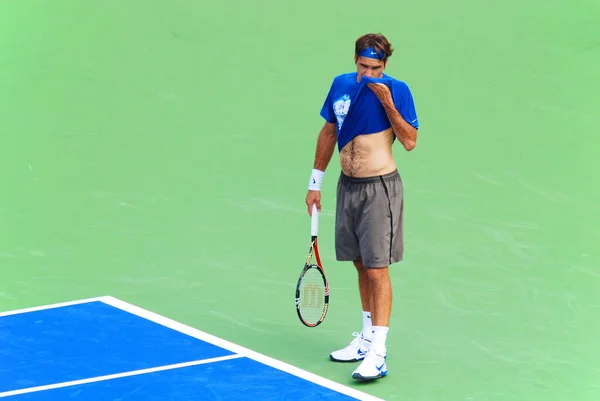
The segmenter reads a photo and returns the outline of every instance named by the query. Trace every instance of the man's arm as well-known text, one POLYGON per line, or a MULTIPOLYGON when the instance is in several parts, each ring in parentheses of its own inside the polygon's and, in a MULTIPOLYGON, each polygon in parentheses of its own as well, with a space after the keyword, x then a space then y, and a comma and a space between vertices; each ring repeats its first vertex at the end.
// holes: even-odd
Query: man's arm
POLYGON ((326 122, 319 133, 316 150, 314 165, 309 183, 309 189, 305 201, 308 208, 308 212, 312 217, 312 208, 313 204, 316 204, 318 210, 321 211, 321 194, 320 189, 324 173, 330 161, 334 151, 337 140, 336 124, 332 123, 326 122))
POLYGON ((416 146, 417 136, 417 129, 406 122, 396 109, 393 103, 385 103, 383 106, 393 128, 394 133, 398 139, 403 145, 407 151, 411 151, 416 146))
POLYGON ((337 140, 336 131, 336 127, 334 123, 325 122, 320 132, 318 137, 315 157, 314 168, 321 171, 325 171, 330 161, 334 151, 337 140))
POLYGON ((415 148, 417 139, 417 129, 404 120, 402 116, 395 107, 389 88, 384 84, 373 84, 369 83, 368 85, 380 100, 391 124, 395 135, 408 152, 415 148))

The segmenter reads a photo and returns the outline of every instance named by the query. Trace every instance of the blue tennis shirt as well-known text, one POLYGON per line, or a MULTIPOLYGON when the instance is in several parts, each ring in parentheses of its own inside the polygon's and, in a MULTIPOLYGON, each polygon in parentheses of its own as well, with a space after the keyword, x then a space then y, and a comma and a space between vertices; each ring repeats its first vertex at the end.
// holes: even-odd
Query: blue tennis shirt
POLYGON ((389 128, 391 124, 380 101, 374 93, 366 84, 370 83, 385 83, 390 90, 395 107, 406 121, 418 130, 418 120, 412 95, 408 85, 404 82, 383 74, 381 78, 374 78, 362 77, 360 83, 357 80, 357 71, 340 75, 335 77, 321 110, 320 114, 326 121, 336 124, 337 132, 338 151, 342 150, 345 145, 358 135, 376 133, 389 128))

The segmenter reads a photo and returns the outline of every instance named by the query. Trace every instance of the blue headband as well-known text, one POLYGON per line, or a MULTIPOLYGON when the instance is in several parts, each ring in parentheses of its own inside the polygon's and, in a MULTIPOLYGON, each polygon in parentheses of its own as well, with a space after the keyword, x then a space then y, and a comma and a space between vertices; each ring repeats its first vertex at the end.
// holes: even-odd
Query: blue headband
POLYGON ((359 56, 375 59, 381 60, 385 56, 383 52, 379 53, 371 47, 367 47, 366 49, 359 53, 359 56))

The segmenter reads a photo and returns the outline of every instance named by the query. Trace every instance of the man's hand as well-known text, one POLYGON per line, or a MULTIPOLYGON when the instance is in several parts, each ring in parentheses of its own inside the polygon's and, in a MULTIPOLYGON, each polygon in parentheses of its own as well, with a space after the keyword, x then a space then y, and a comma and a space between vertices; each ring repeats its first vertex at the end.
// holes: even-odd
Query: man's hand
POLYGON ((311 217, 312 215, 312 207, 315 203, 319 212, 321 211, 321 202, 320 204, 321 197, 321 193, 322 192, 318 191, 309 190, 305 200, 308 208, 308 212, 311 217))
POLYGON ((367 83, 369 87, 379 99, 384 106, 393 105, 393 99, 390 91, 387 85, 380 83, 367 83))
POLYGON ((417 133, 417 129, 406 122, 395 106, 389 89, 385 84, 377 83, 368 83, 369 87, 379 99, 384 109, 393 129, 395 135, 408 152, 416 147, 417 133))

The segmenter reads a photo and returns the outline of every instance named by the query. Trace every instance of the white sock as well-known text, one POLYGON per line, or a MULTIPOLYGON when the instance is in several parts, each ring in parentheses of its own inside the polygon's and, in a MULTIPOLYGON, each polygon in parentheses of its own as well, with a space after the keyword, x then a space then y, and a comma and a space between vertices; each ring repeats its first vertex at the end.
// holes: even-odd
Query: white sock
POLYGON ((373 326, 372 349, 378 354, 382 355, 386 355, 386 341, 389 328, 381 326, 373 326))
POLYGON ((363 324, 362 335, 364 339, 371 341, 373 336, 372 333, 372 327, 371 312, 365 311, 363 311, 363 324))

